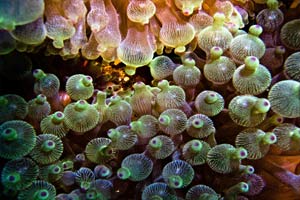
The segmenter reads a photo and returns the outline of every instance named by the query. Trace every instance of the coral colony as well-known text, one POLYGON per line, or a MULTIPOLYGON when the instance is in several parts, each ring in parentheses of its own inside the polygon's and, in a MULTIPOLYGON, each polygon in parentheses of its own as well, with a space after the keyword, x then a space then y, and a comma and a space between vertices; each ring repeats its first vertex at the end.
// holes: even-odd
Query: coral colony
POLYGON ((182 200, 300 200, 300 1, 255 0, 0 0, 0 155, 1 171, 0 199, 7 200, 182 200))

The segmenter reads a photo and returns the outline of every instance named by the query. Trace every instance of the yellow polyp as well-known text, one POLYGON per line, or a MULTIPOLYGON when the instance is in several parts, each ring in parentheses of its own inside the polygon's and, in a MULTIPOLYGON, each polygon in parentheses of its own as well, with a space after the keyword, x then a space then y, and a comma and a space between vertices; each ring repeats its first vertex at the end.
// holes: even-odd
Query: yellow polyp
POLYGON ((121 60, 117 58, 114 60, 114 65, 117 65, 121 63, 121 60))
POLYGON ((158 42, 157 45, 156 49, 156 53, 159 55, 162 55, 163 54, 164 46, 161 42, 158 42))
POLYGON ((136 67, 132 66, 125 66, 124 70, 127 75, 131 76, 135 75, 136 71, 136 67))
POLYGON ((178 46, 180 47, 176 47, 174 52, 176 53, 174 54, 181 54, 185 52, 186 50, 185 46, 178 46))
POLYGON ((59 49, 64 47, 64 45, 63 40, 54 40, 52 44, 53 44, 54 47, 59 49))

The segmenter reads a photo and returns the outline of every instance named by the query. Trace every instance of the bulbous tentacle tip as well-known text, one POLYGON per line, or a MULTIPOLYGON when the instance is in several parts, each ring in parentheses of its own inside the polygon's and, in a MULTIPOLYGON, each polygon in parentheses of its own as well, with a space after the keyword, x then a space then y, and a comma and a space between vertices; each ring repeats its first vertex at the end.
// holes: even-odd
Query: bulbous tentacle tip
POLYGON ((130 66, 125 66, 124 70, 127 75, 132 76, 136 74, 136 67, 130 66))

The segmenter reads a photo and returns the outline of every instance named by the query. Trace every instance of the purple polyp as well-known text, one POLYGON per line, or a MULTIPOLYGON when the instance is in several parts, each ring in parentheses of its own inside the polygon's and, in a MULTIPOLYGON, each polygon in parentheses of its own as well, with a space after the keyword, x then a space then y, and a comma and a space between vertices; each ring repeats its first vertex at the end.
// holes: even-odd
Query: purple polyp
POLYGON ((9 176, 8 180, 10 181, 14 181, 15 179, 15 177, 13 176, 9 176))
POLYGON ((242 157, 246 155, 244 151, 241 151, 240 154, 242 157))
POLYGON ((53 146, 54 143, 51 141, 50 140, 47 144, 49 145, 47 146, 53 146))
POLYGON ((6 129, 4 133, 7 134, 9 134, 13 131, 10 129, 6 129))
POLYGON ((270 139, 273 141, 275 140, 275 137, 273 136, 272 135, 270 139))
POLYGON ((41 196, 44 196, 42 197, 47 196, 47 192, 41 192, 41 196))

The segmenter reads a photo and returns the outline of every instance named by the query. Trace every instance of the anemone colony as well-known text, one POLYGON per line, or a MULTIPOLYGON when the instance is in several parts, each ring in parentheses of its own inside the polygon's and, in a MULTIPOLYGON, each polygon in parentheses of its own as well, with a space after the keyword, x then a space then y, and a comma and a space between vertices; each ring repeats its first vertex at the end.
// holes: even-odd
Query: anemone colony
POLYGON ((95 200, 116 199, 121 200, 140 199, 144 200, 245 199, 300 199, 300 1, 254 0, 86 0, 1 0, 0 5, 0 117, 1 199, 48 200, 80 199, 95 200))

